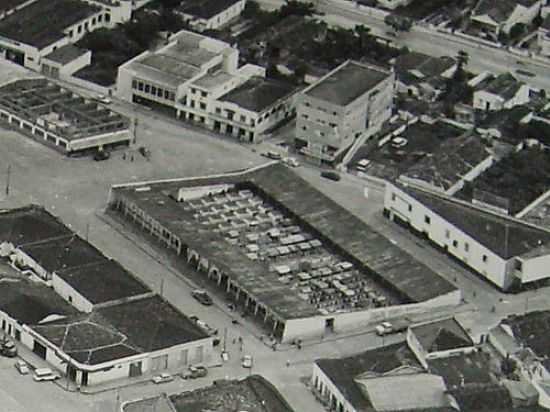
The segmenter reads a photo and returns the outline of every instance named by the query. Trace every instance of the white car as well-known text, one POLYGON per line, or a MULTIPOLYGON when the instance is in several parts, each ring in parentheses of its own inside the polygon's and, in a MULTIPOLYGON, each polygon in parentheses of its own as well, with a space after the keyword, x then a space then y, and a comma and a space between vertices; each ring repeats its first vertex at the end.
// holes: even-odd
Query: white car
POLYGON ((107 104, 111 104, 112 102, 112 100, 105 95, 104 94, 100 94, 97 96, 97 100, 102 103, 107 104))
POLYGON ((162 374, 153 377, 152 380, 155 384, 159 384, 167 382, 170 382, 174 380, 174 377, 171 375, 167 373, 160 373, 162 374))
POLYGON ((300 164, 296 159, 291 157, 288 157, 283 160, 285 164, 286 164, 291 167, 299 167, 300 165, 300 164))
POLYGON ((244 355, 242 359, 242 367, 247 368, 252 368, 253 364, 253 359, 251 355, 244 355))
POLYGON ((33 379, 38 382, 41 381, 52 381, 60 378, 60 375, 55 372, 54 372, 49 368, 39 368, 34 371, 33 379))
POLYGON ((392 333, 393 329, 393 327, 391 323, 389 322, 383 322, 375 327, 376 334, 379 336, 383 336, 392 333))
POLYGON ((23 361, 19 360, 17 361, 16 361, 14 365, 17 370, 18 370, 20 374, 24 375, 29 374, 29 368, 27 364, 23 361))

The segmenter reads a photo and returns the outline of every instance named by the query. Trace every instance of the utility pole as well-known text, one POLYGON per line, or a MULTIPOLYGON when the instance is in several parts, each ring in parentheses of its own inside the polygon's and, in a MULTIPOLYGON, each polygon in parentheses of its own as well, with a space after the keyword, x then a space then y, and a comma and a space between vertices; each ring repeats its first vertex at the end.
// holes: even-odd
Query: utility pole
POLYGON ((223 351, 225 354, 226 350, 227 333, 227 327, 224 327, 224 331, 223 344, 223 351))
POLYGON ((163 297, 164 285, 164 278, 161 279, 160 290, 160 296, 163 297))
POLYGON ((86 224, 85 236, 85 240, 88 241, 89 237, 89 233, 90 225, 89 219, 86 224))
POLYGON ((11 164, 8 164, 7 171, 6 186, 5 191, 6 197, 9 196, 10 183, 11 171, 11 164))

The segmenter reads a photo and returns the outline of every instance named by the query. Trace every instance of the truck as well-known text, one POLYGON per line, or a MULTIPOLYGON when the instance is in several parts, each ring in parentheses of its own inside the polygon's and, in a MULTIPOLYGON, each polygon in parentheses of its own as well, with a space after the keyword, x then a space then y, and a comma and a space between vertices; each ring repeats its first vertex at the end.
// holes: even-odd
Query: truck
POLYGON ((409 319, 403 319, 397 320, 391 322, 387 321, 381 323, 375 327, 375 331, 378 336, 383 336, 391 334, 394 334, 406 331, 411 323, 409 319))

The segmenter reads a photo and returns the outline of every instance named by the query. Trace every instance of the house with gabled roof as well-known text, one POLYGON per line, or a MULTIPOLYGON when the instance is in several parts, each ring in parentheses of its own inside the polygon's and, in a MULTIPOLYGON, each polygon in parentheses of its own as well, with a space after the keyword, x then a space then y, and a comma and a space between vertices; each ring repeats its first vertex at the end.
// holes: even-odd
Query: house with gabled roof
POLYGON ((470 18, 472 22, 481 27, 485 32, 494 34, 496 37, 501 32, 509 34, 511 29, 515 24, 520 23, 527 24, 531 23, 540 12, 542 3, 541 0, 480 0, 474 9, 470 18))
POLYGON ((530 99, 530 87, 524 83, 519 81, 510 73, 504 73, 487 80, 479 84, 474 92, 473 101, 473 105, 475 109, 490 111, 508 109, 518 105, 526 104, 530 99))

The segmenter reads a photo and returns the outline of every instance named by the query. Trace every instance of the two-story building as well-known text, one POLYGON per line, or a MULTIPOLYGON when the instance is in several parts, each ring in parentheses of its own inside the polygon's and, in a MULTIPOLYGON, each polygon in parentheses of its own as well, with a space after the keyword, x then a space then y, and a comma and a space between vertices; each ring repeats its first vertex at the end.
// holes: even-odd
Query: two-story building
POLYGON ((384 121, 390 118, 393 106, 395 75, 392 71, 375 66, 352 61, 347 61, 302 91, 297 97, 297 113, 295 146, 305 155, 323 162, 332 163, 359 137, 364 133, 373 133, 379 130, 384 121))
POLYGON ((107 0, 35 0, 37 1, 24 3, 0 20, 0 56, 36 71, 42 71, 42 58, 62 47, 76 42, 89 32, 105 27, 110 28, 119 23, 129 20, 131 15, 131 3, 126 1, 118 2, 107 0))
POLYGON ((513 218, 492 212, 447 196, 415 187, 396 184, 387 184, 384 204, 384 213, 391 219, 405 224, 424 236, 448 254, 454 257, 502 290, 521 287, 533 282, 549 278, 550 274, 547 269, 550 264, 550 233, 513 218))
POLYGON ((262 133, 292 114, 292 100, 293 88, 285 83, 271 80, 265 78, 265 68, 249 64, 238 67, 238 51, 227 43, 195 33, 184 30, 171 37, 170 42, 155 52, 147 51, 119 67, 117 82, 117 92, 119 97, 125 100, 156 107, 171 113, 179 119, 199 125, 206 128, 231 135, 243 141, 252 142, 260 140, 262 133))

